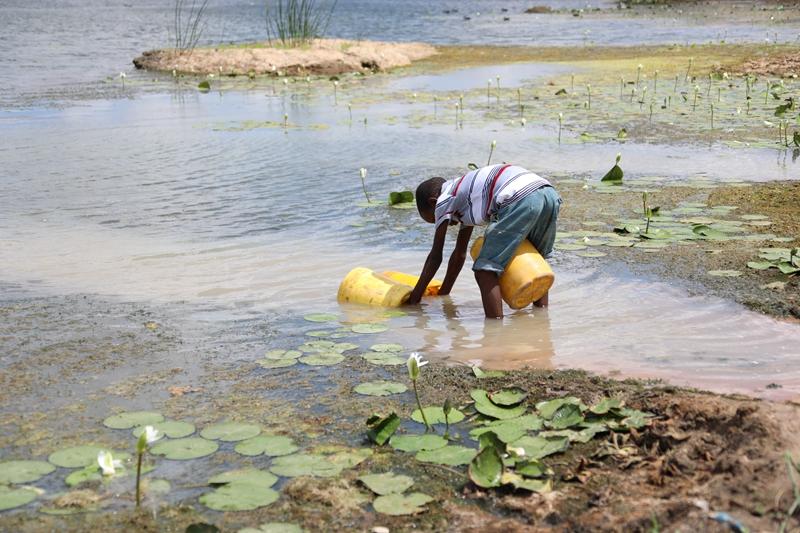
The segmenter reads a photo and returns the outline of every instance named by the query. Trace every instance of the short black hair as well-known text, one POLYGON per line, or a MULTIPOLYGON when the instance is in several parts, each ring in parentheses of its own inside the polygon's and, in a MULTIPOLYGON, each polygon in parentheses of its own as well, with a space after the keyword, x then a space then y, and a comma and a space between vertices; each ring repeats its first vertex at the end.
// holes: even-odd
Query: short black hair
POLYGON ((418 210, 420 213, 431 210, 427 200, 432 196, 438 196, 442 186, 446 180, 441 177, 433 177, 420 183, 416 190, 415 197, 418 210))

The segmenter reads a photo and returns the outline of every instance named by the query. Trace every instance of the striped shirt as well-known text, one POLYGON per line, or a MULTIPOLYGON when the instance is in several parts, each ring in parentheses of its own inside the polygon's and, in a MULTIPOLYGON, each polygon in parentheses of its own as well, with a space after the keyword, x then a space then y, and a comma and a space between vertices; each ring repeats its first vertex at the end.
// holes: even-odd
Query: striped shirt
POLYGON ((520 199, 537 190, 550 184, 547 180, 519 166, 503 164, 484 167, 470 172, 461 177, 447 181, 443 185, 435 209, 435 228, 445 221, 455 221, 468 226, 484 225, 502 207, 520 199))

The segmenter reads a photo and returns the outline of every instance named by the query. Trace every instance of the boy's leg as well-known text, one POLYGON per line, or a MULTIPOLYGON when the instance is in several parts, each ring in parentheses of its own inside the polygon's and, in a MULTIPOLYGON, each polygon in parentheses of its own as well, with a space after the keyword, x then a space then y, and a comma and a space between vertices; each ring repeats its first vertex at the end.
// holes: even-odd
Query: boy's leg
POLYGON ((480 290, 486 318, 502 318, 503 312, 501 293, 497 274, 491 271, 485 270, 475 271, 475 278, 480 290))
MULTIPOLYGON (((555 240, 556 234, 557 219, 562 201, 556 190, 551 187, 547 187, 542 190, 544 199, 541 211, 536 222, 528 235, 528 239, 541 254, 545 258, 549 256, 552 252, 555 240)), ((532 304, 536 307, 548 307, 549 303, 549 291, 541 298, 532 304)))

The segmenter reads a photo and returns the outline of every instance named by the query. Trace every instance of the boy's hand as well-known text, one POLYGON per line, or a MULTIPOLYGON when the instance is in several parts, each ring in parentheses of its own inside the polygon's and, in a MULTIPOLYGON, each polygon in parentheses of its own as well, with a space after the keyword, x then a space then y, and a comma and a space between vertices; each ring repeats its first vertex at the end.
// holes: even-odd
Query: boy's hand
POLYGON ((419 303, 428 285, 433 278, 441 263, 442 259, 442 253, 447 232, 448 225, 443 223, 436 229, 431 250, 427 257, 420 276, 406 303, 410 305, 415 305, 419 303))

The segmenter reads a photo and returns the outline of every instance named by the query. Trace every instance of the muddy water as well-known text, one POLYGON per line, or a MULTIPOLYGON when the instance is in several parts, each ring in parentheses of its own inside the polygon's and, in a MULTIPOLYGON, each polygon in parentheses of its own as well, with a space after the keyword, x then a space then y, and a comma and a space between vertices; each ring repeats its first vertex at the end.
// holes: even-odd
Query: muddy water
MULTIPOLYGON (((611 160, 618 147, 601 144, 557 144, 553 129, 510 127, 501 122, 469 122, 462 128, 418 116, 433 113, 432 103, 409 99, 408 90, 427 84, 449 91, 470 78, 459 72, 434 79, 372 80, 357 86, 341 86, 336 106, 328 84, 279 86, 277 90, 200 94, 189 92, 141 97, 130 101, 96 101, 76 108, 0 112, 1 152, 6 179, 0 182, 0 280, 15 283, 30 295, 87 294, 166 306, 180 304, 180 311, 220 325, 267 315, 278 339, 299 339, 307 326, 300 317, 310 311, 337 311, 345 321, 372 319, 377 311, 339 307, 334 298, 339 281, 354 266, 417 272, 425 258, 431 230, 412 211, 364 206, 357 168, 368 167, 367 186, 374 199, 382 200, 390 190, 414 187, 421 175, 459 175, 467 162, 483 159, 491 139, 498 139, 497 160, 516 161, 541 173, 592 177, 611 160), (354 101, 352 122, 344 102, 354 101)), ((617 265, 602 265, 556 254, 553 261, 558 274, 551 310, 515 314, 500 322, 484 322, 477 292, 467 268, 449 298, 428 301, 374 340, 401 343, 430 357, 500 369, 530 366, 549 368, 577 367, 614 375, 664 378, 675 383, 780 397, 800 394, 800 366, 796 362, 800 329, 717 299, 696 296, 651 279, 636 278, 617 265), (776 382, 782 389, 764 389, 776 382)), ((688 145, 669 146, 626 143, 626 175, 660 175, 665 183, 699 176, 713 181, 791 179, 793 170, 767 150, 688 145)), ((528 65, 518 81, 549 75, 547 68, 528 65)))

